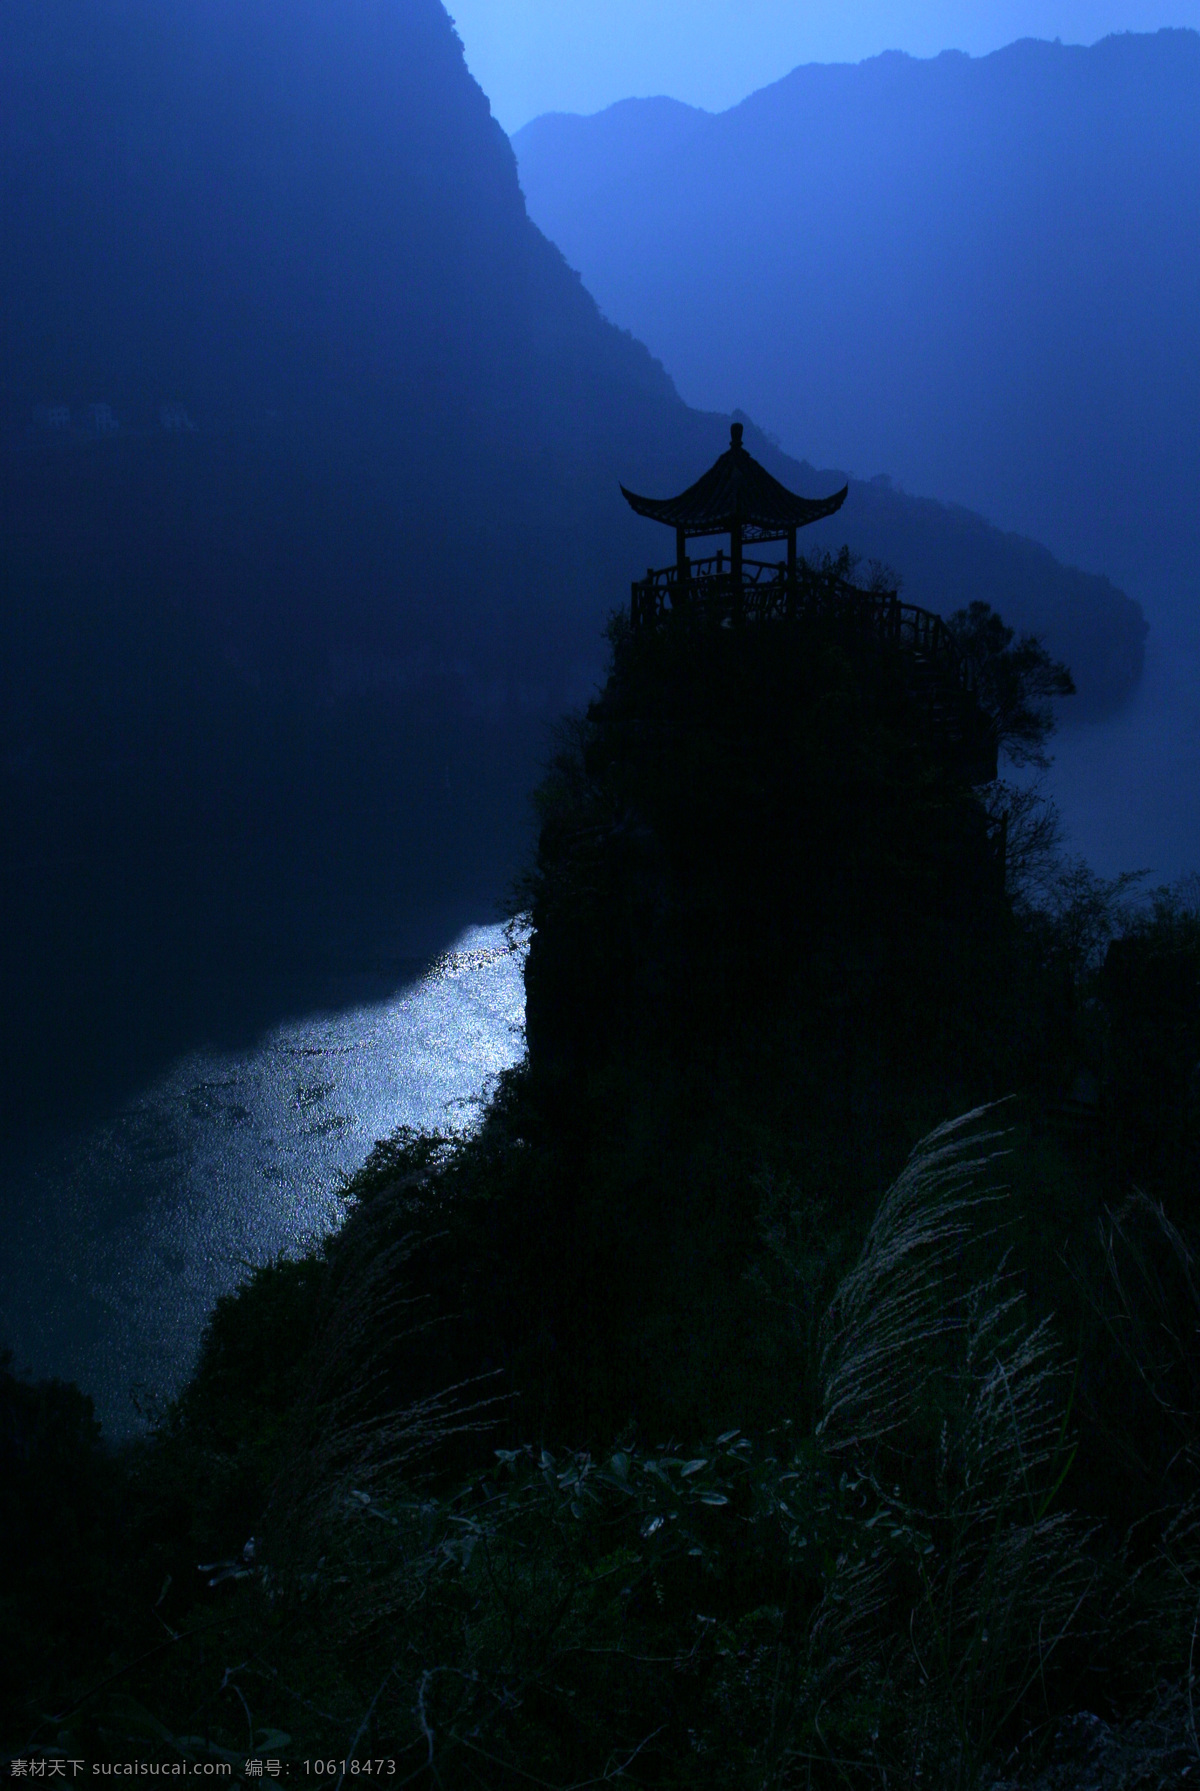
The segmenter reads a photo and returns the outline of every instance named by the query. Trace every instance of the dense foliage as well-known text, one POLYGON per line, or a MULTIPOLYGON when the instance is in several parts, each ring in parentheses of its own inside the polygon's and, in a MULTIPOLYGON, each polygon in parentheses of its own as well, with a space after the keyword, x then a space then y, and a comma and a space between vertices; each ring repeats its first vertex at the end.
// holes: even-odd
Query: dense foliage
POLYGON ((1133 889, 1054 858, 1046 828, 1005 889, 993 847, 996 806, 1037 828, 1014 795, 968 785, 942 715, 900 652, 838 625, 613 631, 613 671, 599 699, 563 737, 540 796, 541 844, 523 891, 535 928, 528 962, 529 1058, 499 1083, 476 1132, 385 1140, 352 1182, 346 1225, 307 1259, 262 1267, 214 1312, 193 1381, 145 1439, 119 1455, 104 1450, 81 1394, 0 1379, 6 1666, 0 1736, 18 1757, 215 1762, 334 1760, 333 1776, 369 1776, 394 1759, 396 1782, 433 1785, 886 1786, 1076 1783, 1089 1758, 1107 1786, 1178 1782, 1197 1766, 1189 1674, 1200 1588, 1194 1166, 1200 1135, 1200 911, 1187 887, 1131 907, 1133 889))

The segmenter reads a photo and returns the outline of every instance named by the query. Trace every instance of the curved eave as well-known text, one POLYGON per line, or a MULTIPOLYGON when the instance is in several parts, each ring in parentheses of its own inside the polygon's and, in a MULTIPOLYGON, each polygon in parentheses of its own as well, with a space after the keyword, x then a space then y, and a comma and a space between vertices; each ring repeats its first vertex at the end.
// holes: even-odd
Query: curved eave
POLYGON ((828 498, 816 500, 805 499, 780 488, 781 494, 789 501, 767 509, 751 505, 727 511, 706 511, 689 500, 689 492, 672 499, 652 499, 632 492, 621 485, 622 495, 637 514, 682 532, 688 537, 730 533, 737 526, 755 531, 761 539, 775 538, 835 514, 843 505, 848 494, 848 485, 828 498))

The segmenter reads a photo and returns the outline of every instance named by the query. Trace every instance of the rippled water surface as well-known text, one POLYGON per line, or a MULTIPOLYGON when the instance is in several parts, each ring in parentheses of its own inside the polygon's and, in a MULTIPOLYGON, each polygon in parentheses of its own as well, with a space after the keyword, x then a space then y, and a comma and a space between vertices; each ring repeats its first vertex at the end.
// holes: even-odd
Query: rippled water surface
POLYGON ((374 1141, 403 1125, 457 1129, 472 1123, 488 1081, 523 1053, 523 954, 498 927, 471 929, 416 982, 384 996, 282 1025, 244 1052, 188 1055, 102 1126, 4 1170, 0 1210, 0 1342, 14 1347, 20 1369, 77 1380, 94 1398, 109 1435, 137 1427, 140 1411, 173 1392, 188 1372, 207 1313, 252 1265, 301 1250, 340 1222, 343 1178, 363 1162, 374 1141))

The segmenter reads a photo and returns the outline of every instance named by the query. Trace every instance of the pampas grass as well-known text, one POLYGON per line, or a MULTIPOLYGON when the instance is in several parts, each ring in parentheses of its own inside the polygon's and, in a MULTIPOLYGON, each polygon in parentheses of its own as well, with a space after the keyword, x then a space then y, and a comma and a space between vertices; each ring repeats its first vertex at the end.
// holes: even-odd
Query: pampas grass
POLYGON ((821 1336, 822 1413, 816 1436, 871 1508, 864 1529, 879 1541, 843 1555, 812 1628, 812 1646, 848 1657, 847 1643, 870 1632, 876 1637, 874 1672, 887 1703, 907 1710, 903 1747, 911 1775, 958 1788, 974 1784, 1006 1732, 1050 1716, 1044 1688, 1049 1662, 1082 1627, 1092 1580, 1083 1525, 1054 1505, 1070 1462, 1070 1374, 1047 1323, 1031 1327, 1003 1263, 972 1281, 966 1268, 979 1245, 998 1235, 1003 1195, 995 1174, 1004 1154, 1001 1134, 983 1127, 989 1110, 978 1109, 928 1135, 884 1198, 858 1259, 831 1301, 821 1336))
POLYGON ((962 1329, 966 1315, 949 1294, 966 1246, 980 1237, 980 1220, 994 1214, 1001 1196, 989 1177, 1004 1151, 992 1148, 1003 1135, 976 1129, 987 1109, 978 1109, 936 1129, 919 1144, 899 1178, 883 1198, 857 1262, 839 1286, 819 1335, 823 1411, 817 1435, 828 1449, 858 1453, 905 1430, 927 1395, 936 1359, 950 1335, 962 1329))

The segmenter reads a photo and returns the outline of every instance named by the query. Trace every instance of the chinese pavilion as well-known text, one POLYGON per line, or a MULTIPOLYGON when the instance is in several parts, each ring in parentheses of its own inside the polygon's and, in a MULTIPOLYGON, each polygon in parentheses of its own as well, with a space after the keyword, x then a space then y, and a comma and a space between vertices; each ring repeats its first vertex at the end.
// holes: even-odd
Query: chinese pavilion
POLYGON ((898 591, 875 579, 866 587, 850 579, 848 559, 811 564, 797 558, 797 530, 839 512, 847 498, 848 486, 825 498, 807 499, 783 487, 744 447, 742 423, 732 423, 730 445, 702 477, 675 498, 653 499, 620 488, 635 513, 675 529, 676 562, 633 582, 630 618, 634 629, 690 618, 729 628, 747 621, 822 615, 904 651, 907 679, 920 691, 947 743, 974 782, 991 781, 996 775, 996 739, 977 701, 976 667, 962 656, 943 618, 916 605, 901 602, 898 591), (728 535, 730 548, 703 558, 688 557, 689 539, 728 535), (786 541, 786 561, 747 559, 745 545, 786 541))
POLYGON ((659 500, 642 497, 621 487, 623 495, 636 513, 676 529, 676 580, 687 584, 692 574, 686 546, 690 537, 730 536, 730 574, 736 594, 744 575, 743 544, 787 541, 787 574, 795 582, 797 529, 836 513, 847 498, 848 486, 826 499, 808 500, 788 491, 743 446, 743 424, 732 423, 730 447, 699 480, 675 498, 659 500))

